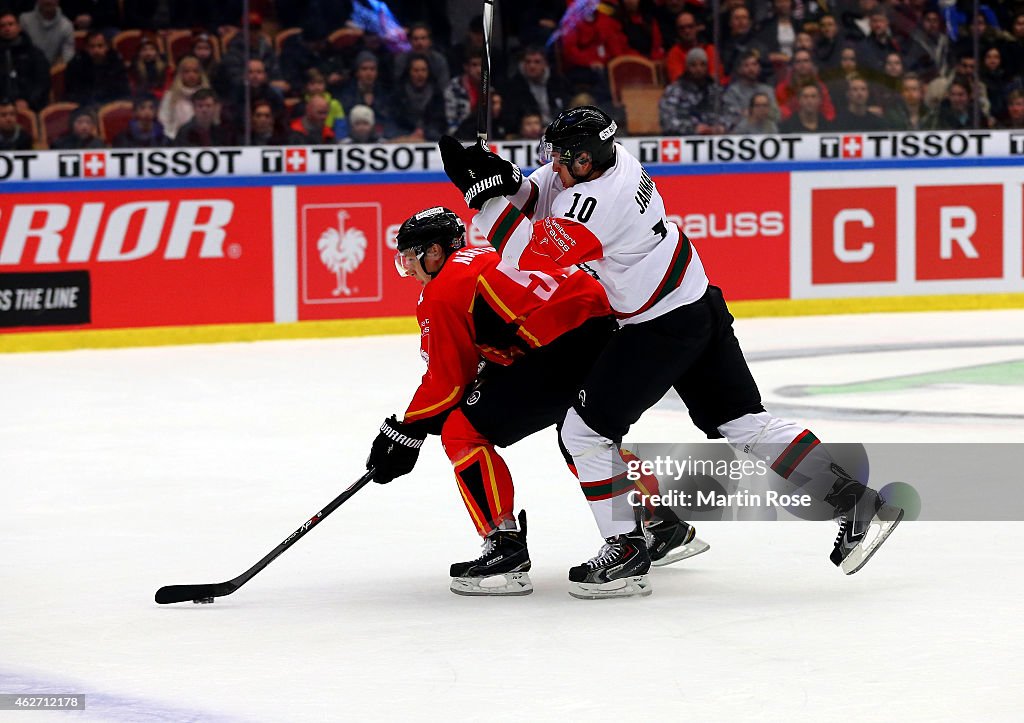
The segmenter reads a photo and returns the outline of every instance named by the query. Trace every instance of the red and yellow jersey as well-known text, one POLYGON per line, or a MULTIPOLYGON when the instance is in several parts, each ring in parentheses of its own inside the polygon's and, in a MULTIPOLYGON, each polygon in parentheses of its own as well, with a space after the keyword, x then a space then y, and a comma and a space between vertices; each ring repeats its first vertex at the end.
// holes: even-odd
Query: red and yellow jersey
POLYGON ((476 376, 480 358, 507 366, 529 349, 544 346, 591 318, 610 315, 611 311, 601 285, 585 273, 560 268, 549 262, 541 270, 521 271, 504 261, 492 248, 462 249, 449 257, 439 274, 425 286, 417 307, 417 315, 421 333, 421 354, 427 364, 427 370, 405 414, 405 421, 419 421, 444 412, 458 404, 467 387, 476 376))

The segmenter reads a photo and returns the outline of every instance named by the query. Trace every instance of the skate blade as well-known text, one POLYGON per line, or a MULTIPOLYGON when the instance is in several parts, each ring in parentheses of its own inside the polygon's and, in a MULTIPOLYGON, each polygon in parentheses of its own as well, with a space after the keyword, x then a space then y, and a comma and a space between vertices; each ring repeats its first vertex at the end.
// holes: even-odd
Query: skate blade
POLYGON ((866 544, 858 544, 842 562, 839 566, 846 575, 851 575, 863 568, 903 518, 904 509, 883 505, 878 511, 871 522, 871 529, 878 527, 877 534, 866 544))
POLYGON ((685 544, 671 550, 663 557, 656 561, 652 561, 652 565, 658 567, 669 565, 679 561, 687 559, 708 551, 711 548, 709 544, 698 538, 693 538, 691 541, 685 544))
POLYGON ((527 572, 513 572, 480 578, 462 577, 453 578, 449 589, 456 594, 466 596, 518 596, 527 595, 533 592, 532 582, 527 572))
POLYGON ((653 591, 647 574, 614 580, 606 583, 586 583, 570 582, 569 595, 579 599, 606 599, 638 596, 643 597, 651 595, 653 591))

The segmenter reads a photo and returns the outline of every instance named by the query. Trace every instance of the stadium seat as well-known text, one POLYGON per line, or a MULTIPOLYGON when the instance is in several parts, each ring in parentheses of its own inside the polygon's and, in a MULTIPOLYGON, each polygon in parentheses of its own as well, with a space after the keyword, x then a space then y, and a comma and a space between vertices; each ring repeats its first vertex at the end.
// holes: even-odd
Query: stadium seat
POLYGON ((273 40, 274 44, 274 50, 276 55, 280 56, 284 43, 290 38, 298 35, 302 32, 301 28, 295 27, 287 28, 281 30, 275 35, 273 40))
POLYGON ((361 39, 363 35, 363 31, 355 28, 339 28, 329 34, 328 41, 334 50, 341 51, 348 50, 357 44, 361 39))
POLYGON ((17 119, 18 123, 25 132, 30 135, 33 141, 33 147, 38 147, 39 143, 39 130, 38 119, 35 113, 29 110, 17 109, 17 119))
POLYGON ((109 144, 113 144, 113 139, 127 128, 133 114, 132 103, 128 101, 116 101, 103 105, 99 110, 98 116, 99 132, 102 138, 109 144))
POLYGON ((111 46, 121 57, 126 64, 130 64, 136 55, 143 38, 143 31, 135 29, 133 30, 125 30, 116 34, 111 41, 111 46))
POLYGON ((659 113, 659 102, 664 90, 660 87, 627 86, 621 89, 622 101, 625 108, 627 132, 630 135, 659 135, 661 131, 659 113))
MULTIPOLYGON (((177 65, 181 58, 190 53, 193 45, 193 34, 191 30, 185 29, 168 30, 164 40, 168 60, 172 65, 177 65)), ((217 52, 217 41, 212 39, 215 57, 217 52)))
POLYGON ((40 140, 40 147, 48 148, 51 142, 68 130, 68 124, 71 113, 78 107, 78 103, 59 102, 46 106, 39 114, 40 140))
POLYGON ((657 65, 654 61, 636 56, 619 56, 611 60, 608 64, 608 78, 612 101, 617 105, 623 105, 622 93, 623 89, 628 87, 657 88, 661 89, 657 65))

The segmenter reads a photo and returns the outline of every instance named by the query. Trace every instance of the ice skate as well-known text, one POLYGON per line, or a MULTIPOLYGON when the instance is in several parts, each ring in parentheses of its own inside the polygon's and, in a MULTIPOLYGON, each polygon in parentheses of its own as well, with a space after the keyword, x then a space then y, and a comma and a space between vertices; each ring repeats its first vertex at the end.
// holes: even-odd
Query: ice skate
POLYGON ((528 572, 532 568, 526 542, 527 527, 525 511, 519 511, 519 529, 497 529, 485 538, 481 555, 476 560, 452 564, 449 571, 452 578, 450 589, 455 594, 471 596, 513 596, 529 594, 534 590, 528 572))
POLYGON ((898 507, 887 505, 877 492, 852 479, 837 466, 833 464, 833 471, 839 476, 835 484, 824 500, 835 507, 839 530, 829 559, 847 575, 855 573, 866 564, 903 518, 904 510, 898 507))
POLYGON ((653 520, 646 524, 645 530, 647 534, 648 548, 651 560, 652 566, 665 566, 697 555, 707 551, 711 546, 695 536, 695 528, 687 523, 682 521, 653 520))
POLYGON ((570 587, 569 594, 581 599, 599 599, 650 595, 652 591, 648 577, 651 561, 643 529, 638 528, 629 533, 609 538, 594 558, 569 570, 570 587))

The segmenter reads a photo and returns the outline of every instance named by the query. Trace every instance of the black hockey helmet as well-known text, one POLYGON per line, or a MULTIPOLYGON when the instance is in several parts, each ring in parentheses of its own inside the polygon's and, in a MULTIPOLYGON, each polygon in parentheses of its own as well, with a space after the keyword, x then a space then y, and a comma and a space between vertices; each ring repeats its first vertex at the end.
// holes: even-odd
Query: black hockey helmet
POLYGON ((542 160, 550 160, 552 152, 558 152, 560 156, 560 163, 571 167, 571 163, 580 152, 590 153, 594 169, 603 170, 613 165, 615 155, 614 146, 614 138, 617 128, 615 121, 602 110, 594 106, 581 106, 560 112, 546 130, 543 137, 541 152, 542 160))
POLYGON ((412 270, 408 263, 411 259, 404 252, 412 250, 417 260, 422 264, 422 256, 431 245, 437 243, 444 249, 445 257, 464 247, 466 230, 464 223, 453 211, 441 206, 436 206, 419 212, 407 219, 401 226, 396 237, 397 254, 395 261, 399 273, 404 276, 412 276, 412 270))

